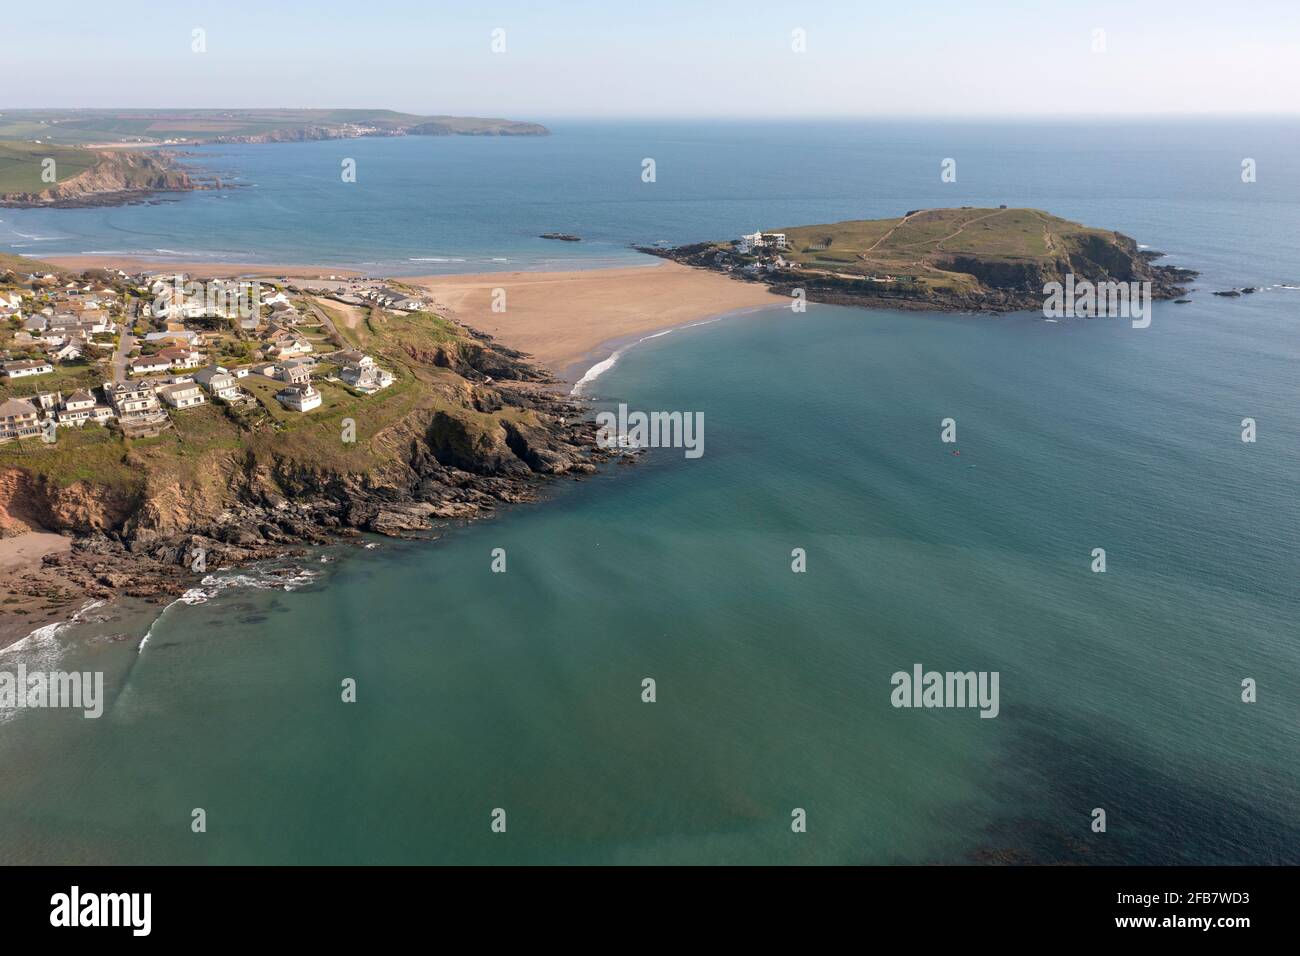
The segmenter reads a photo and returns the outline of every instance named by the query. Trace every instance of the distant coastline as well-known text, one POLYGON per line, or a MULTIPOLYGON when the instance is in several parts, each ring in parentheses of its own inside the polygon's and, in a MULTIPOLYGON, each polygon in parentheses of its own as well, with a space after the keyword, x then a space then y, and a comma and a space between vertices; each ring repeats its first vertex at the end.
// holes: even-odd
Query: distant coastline
POLYGON ((217 179, 205 179, 180 163, 174 149, 213 144, 254 144, 404 136, 547 136, 551 131, 538 123, 492 118, 414 115, 382 110, 7 110, 0 128, 0 208, 77 208, 124 205, 156 201, 161 194, 228 188, 217 179), (43 132, 33 138, 33 128, 43 132), (50 169, 57 178, 49 182, 50 169))

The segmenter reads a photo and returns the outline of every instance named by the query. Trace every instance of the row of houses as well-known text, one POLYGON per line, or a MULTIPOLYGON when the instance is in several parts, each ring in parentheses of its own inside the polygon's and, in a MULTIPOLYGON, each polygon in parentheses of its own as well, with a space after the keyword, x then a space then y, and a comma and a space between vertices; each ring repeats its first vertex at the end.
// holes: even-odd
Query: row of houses
POLYGON ((79 427, 90 421, 102 423, 115 417, 114 408, 88 390, 79 390, 65 397, 61 392, 38 393, 26 398, 11 398, 0 404, 0 441, 39 436, 50 427, 79 427))
POLYGON ((388 287, 368 287, 357 291, 356 295, 360 298, 389 309, 408 311, 417 311, 424 308, 425 304, 422 299, 388 287))

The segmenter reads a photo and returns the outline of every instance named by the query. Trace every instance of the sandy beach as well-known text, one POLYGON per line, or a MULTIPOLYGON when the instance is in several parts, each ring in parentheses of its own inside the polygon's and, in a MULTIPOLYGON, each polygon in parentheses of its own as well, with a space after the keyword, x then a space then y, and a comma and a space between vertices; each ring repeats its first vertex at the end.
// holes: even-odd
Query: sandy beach
MULTIPOLYGON (((506 345, 530 355, 567 381, 575 381, 589 368, 609 357, 617 347, 639 337, 732 311, 782 302, 761 284, 745 282, 668 261, 651 260, 644 266, 552 272, 505 272, 392 278, 428 291, 436 312, 491 335, 506 345), (494 289, 505 289, 505 311, 493 312, 494 289)), ((360 275, 357 271, 319 266, 254 264, 160 263, 126 257, 50 257, 43 261, 71 270, 98 268, 121 269, 128 272, 151 271, 183 272, 198 278, 275 276, 297 279, 360 275)))
POLYGON ((0 538, 0 572, 39 564, 45 555, 65 552, 70 549, 71 539, 58 534, 38 532, 28 532, 12 537, 0 538))
POLYGON ((529 354, 566 380, 573 381, 628 340, 731 311, 777 304, 782 300, 761 284, 743 282, 668 261, 649 266, 549 273, 519 272, 405 278, 401 281, 429 290, 437 311, 490 335, 511 347, 529 354), (505 291, 505 312, 493 312, 494 288, 505 291))
POLYGON ((32 593, 33 588, 21 586, 20 579, 26 578, 28 583, 42 576, 42 559, 49 554, 65 554, 71 549, 72 539, 58 534, 30 531, 0 539, 0 589, 4 603, 0 607, 0 649, 25 637, 34 629, 54 621, 65 619, 74 600, 70 594, 54 600, 32 593))

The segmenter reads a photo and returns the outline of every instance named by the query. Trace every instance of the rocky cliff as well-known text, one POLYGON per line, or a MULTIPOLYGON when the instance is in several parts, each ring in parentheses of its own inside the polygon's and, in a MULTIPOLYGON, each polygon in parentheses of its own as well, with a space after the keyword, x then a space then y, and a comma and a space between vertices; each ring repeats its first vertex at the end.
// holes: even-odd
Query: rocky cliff
POLYGON ((201 188, 175 160, 171 154, 128 151, 98 151, 94 165, 78 174, 37 193, 0 193, 0 205, 23 207, 51 206, 55 207, 113 205, 140 199, 158 192, 191 190, 201 188))

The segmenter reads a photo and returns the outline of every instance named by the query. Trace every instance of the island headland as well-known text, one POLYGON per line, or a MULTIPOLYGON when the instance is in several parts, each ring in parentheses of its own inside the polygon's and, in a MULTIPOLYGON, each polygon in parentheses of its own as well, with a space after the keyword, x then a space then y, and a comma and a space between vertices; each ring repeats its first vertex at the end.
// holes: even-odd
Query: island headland
POLYGON ((1002 313, 1043 307, 1044 284, 1065 281, 1067 274, 1086 281, 1150 282, 1153 299, 1171 299, 1184 295, 1195 271, 1155 263, 1163 254, 1142 249, 1134 239, 1114 231, 1088 227, 1034 208, 958 208, 913 210, 897 218, 848 221, 760 230, 733 240, 703 242, 671 248, 639 247, 642 252, 766 285, 777 294, 792 296, 800 289, 809 301, 848 305, 940 311, 1002 313))

